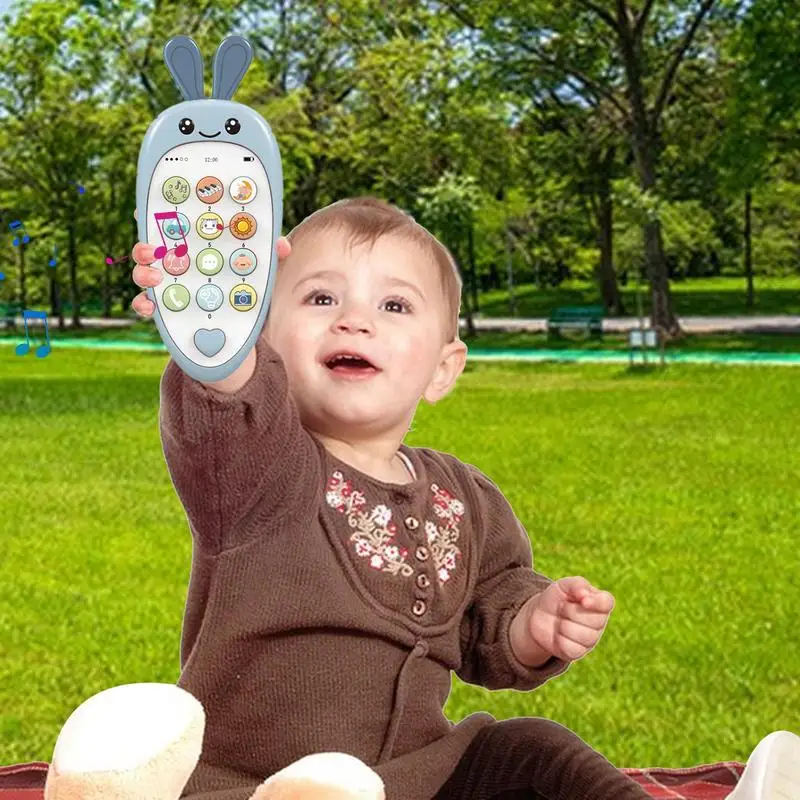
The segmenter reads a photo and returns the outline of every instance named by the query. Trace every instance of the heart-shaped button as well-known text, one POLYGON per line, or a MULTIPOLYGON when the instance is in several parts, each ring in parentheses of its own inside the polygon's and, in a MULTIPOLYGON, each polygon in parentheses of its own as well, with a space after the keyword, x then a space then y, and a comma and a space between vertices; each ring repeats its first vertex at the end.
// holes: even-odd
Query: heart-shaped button
POLYGON ((225 343, 226 338, 224 332, 220 329, 210 329, 201 328, 196 331, 194 335, 194 342, 198 350, 206 356, 211 357, 217 354, 221 350, 225 343))

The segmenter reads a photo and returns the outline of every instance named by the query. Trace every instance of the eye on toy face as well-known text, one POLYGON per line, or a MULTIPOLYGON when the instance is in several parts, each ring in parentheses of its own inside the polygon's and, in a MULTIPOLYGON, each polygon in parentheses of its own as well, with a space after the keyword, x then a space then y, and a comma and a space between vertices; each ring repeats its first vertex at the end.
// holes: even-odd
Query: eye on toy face
MULTIPOLYGON (((225 130, 230 135, 235 135, 239 133, 241 129, 241 123, 235 118, 228 118, 225 123, 225 130)), ((182 118, 178 125, 179 131, 185 135, 189 135, 194 132, 195 127, 194 122, 188 118, 182 118)), ((214 138, 220 134, 220 130, 212 134, 207 134, 202 131, 198 131, 200 135, 206 138, 214 138)))

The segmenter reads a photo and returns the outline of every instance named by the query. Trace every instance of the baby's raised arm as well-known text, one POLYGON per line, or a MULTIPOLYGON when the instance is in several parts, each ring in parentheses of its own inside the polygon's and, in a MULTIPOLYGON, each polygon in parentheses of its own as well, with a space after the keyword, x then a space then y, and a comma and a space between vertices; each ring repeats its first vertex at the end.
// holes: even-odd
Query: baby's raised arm
MULTIPOLYGON (((313 492, 321 485, 319 451, 310 434, 303 428, 296 405, 290 394, 284 363, 263 334, 239 368, 222 381, 203 383, 188 376, 170 359, 161 380, 160 428, 165 459, 177 493, 185 509, 195 541, 207 553, 217 553, 245 543, 268 530, 277 519, 287 513, 313 508, 313 492)), ((149 266, 153 261, 153 246, 138 242, 133 250, 135 283, 142 288, 158 285, 164 277, 160 270, 149 266)), ((156 307, 143 291, 131 305, 142 316, 149 317, 156 307)), ((285 258, 291 250, 284 238, 278 244, 279 257, 285 258)))

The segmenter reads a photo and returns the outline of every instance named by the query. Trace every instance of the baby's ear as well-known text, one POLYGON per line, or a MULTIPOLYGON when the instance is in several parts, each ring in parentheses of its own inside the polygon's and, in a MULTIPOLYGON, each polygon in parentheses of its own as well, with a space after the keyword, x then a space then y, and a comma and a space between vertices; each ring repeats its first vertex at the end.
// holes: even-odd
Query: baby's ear
POLYGON ((443 346, 439 363, 431 381, 423 394, 423 398, 429 403, 434 404, 447 395, 453 388, 459 376, 463 373, 466 363, 467 347, 461 340, 457 339, 443 346))

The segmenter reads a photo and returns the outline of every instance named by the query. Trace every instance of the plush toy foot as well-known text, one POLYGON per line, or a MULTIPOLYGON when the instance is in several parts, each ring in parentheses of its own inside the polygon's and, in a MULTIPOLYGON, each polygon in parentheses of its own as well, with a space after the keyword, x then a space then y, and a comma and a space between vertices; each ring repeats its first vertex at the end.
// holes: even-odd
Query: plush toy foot
POLYGON ((45 800, 177 800, 199 759, 205 723, 205 715, 201 704, 191 694, 172 684, 142 683, 110 688, 88 699, 75 710, 64 725, 57 740, 45 787, 45 800))
POLYGON ((761 740, 749 757, 744 771, 733 791, 728 796, 728 800, 789 800, 800 797, 800 737, 788 731, 774 731, 761 740))
POLYGON ((345 753, 320 753, 307 756, 291 764, 265 781, 252 796, 250 800, 384 800, 385 796, 383 782, 377 774, 359 759, 345 753))

